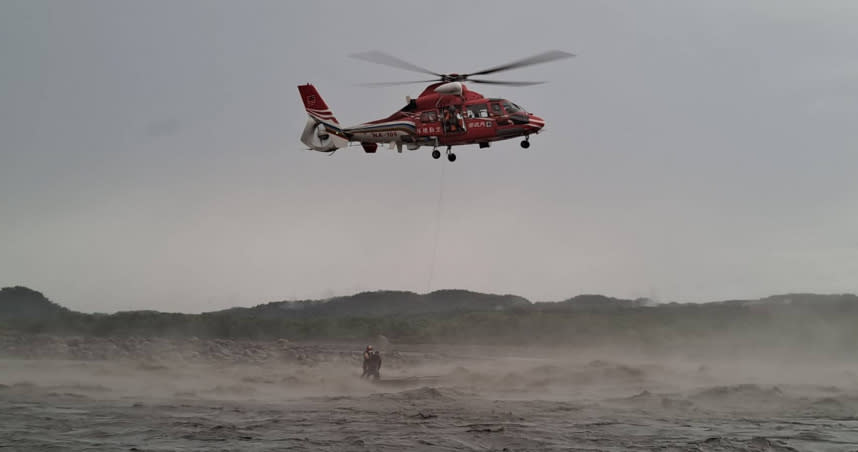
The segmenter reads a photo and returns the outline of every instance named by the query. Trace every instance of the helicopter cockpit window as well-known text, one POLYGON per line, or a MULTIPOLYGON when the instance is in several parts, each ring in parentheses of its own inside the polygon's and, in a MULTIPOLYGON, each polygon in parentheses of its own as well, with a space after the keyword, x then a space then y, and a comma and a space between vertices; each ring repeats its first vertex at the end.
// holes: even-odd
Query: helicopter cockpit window
POLYGON ((500 104, 494 102, 490 104, 491 108, 491 112, 493 116, 502 116, 503 114, 500 104))
POLYGON ((523 111, 520 107, 513 103, 506 100, 503 104, 504 109, 506 110, 507 114, 511 114, 523 111))
POLYGON ((478 104, 474 105, 467 106, 467 118, 485 118, 489 117, 488 104, 478 104))

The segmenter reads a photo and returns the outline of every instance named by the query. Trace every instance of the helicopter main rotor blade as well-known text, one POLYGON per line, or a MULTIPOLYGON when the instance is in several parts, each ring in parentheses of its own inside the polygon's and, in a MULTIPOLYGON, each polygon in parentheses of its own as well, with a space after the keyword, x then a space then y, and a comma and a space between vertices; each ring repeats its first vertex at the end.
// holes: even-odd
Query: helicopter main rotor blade
POLYGON ((576 56, 574 54, 557 50, 553 50, 502 65, 497 66, 477 72, 466 74, 465 77, 476 75, 484 75, 533 65, 545 63, 561 59, 573 57, 576 56))
POLYGON ((514 86, 529 86, 543 84, 547 82, 541 81, 499 81, 476 79, 467 79, 467 81, 472 83, 487 84, 497 85, 514 86))
POLYGON ((410 81, 388 82, 379 82, 361 83, 357 86, 371 87, 375 87, 392 86, 413 84, 424 83, 428 83, 440 81, 439 79, 431 79, 433 80, 410 81))
POLYGON ((378 51, 369 51, 350 55, 350 56, 354 58, 369 62, 393 67, 406 70, 442 77, 442 75, 413 64, 391 55, 378 51))

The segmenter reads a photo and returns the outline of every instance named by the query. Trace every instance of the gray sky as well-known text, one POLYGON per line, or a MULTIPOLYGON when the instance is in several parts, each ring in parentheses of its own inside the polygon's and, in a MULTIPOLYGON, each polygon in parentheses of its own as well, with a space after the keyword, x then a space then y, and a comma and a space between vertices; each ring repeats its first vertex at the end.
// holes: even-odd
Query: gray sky
POLYGON ((553 301, 584 292, 690 302, 798 291, 858 293, 858 1, 802 1, 418 2, 0 1, 0 286, 24 284, 71 308, 87 311, 150 309, 195 312, 283 299, 324 297, 366 290, 463 288, 553 301), (572 51, 577 58, 505 73, 498 79, 549 80, 550 84, 523 88, 472 85, 484 95, 512 99, 549 123, 526 152, 514 140, 495 144, 488 150, 460 148, 456 164, 431 159, 428 151, 366 155, 357 147, 329 156, 304 150, 298 139, 306 118, 295 85, 312 81, 342 123, 353 124, 389 115, 422 90, 420 85, 370 89, 353 86, 360 82, 420 79, 419 75, 354 60, 349 53, 379 49, 440 72, 468 72, 551 49, 572 51))

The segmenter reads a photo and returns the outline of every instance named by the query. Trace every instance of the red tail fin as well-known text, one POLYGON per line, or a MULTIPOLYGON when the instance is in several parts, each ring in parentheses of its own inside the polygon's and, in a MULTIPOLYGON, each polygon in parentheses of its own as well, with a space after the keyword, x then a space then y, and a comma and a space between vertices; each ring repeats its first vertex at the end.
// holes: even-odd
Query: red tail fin
POLYGON ((298 87, 300 93, 306 110, 309 115, 320 122, 325 123, 332 123, 338 125, 339 123, 332 113, 327 105, 314 86, 310 84, 306 84, 298 87))
POLYGON ((301 141, 311 149, 323 152, 330 152, 348 146, 349 139, 314 86, 307 84, 298 86, 306 111, 310 117, 301 136, 301 141))

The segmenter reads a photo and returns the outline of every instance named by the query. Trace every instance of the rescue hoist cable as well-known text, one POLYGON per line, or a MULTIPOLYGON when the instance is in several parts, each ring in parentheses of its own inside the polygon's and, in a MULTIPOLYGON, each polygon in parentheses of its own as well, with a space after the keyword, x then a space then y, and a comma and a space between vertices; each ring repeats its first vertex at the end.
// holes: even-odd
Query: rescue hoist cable
POLYGON ((443 200, 445 176, 445 168, 449 165, 443 164, 440 165, 439 189, 438 198, 436 209, 433 255, 430 268, 428 284, 427 285, 427 293, 431 292, 433 283, 438 252, 442 213, 443 200))

